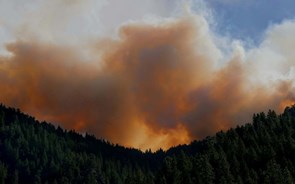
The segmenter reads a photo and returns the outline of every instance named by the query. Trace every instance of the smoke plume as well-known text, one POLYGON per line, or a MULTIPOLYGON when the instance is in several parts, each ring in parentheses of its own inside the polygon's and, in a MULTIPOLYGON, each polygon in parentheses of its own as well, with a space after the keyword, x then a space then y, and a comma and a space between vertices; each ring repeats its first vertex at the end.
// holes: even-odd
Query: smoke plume
POLYGON ((229 57, 225 57, 209 27, 206 21, 202 16, 192 15, 186 15, 172 19, 166 19, 156 22, 133 22, 122 25, 119 29, 117 38, 109 37, 101 38, 88 44, 84 49, 44 41, 37 39, 21 39, 7 44, 6 48, 12 54, 0 56, 0 101, 7 105, 16 107, 35 116, 39 119, 49 121, 68 129, 95 134, 99 138, 104 138, 113 142, 142 149, 149 149, 168 148, 174 145, 188 143, 194 139, 200 139, 212 134, 217 131, 227 129, 238 124, 250 121, 253 113, 269 109, 282 110, 284 106, 294 102, 292 63, 293 53, 291 49, 295 42, 289 39, 283 40, 277 38, 278 34, 292 32, 294 22, 287 22, 276 27, 270 28, 264 42, 258 47, 245 51, 241 44, 237 43, 231 45, 233 52, 229 57))

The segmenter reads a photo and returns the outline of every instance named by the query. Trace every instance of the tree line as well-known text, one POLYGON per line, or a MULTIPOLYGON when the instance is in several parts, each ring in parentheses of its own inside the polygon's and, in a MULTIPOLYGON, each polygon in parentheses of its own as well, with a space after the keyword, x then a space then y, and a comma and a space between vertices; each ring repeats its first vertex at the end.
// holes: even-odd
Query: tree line
POLYGON ((283 113, 278 115, 270 109, 267 113, 262 112, 253 115, 253 122, 224 131, 219 132, 200 141, 194 141, 187 145, 181 145, 173 147, 166 151, 160 150, 153 152, 149 150, 143 152, 139 150, 116 145, 88 134, 83 135, 71 130, 66 130, 46 122, 40 122, 33 117, 23 113, 19 109, 9 108, 0 104, 0 184, 5 183, 45 183, 49 184, 54 183, 126 184, 209 184, 213 183, 240 184, 262 183, 269 184, 290 184, 294 182, 295 174, 295 106, 287 107, 283 113))

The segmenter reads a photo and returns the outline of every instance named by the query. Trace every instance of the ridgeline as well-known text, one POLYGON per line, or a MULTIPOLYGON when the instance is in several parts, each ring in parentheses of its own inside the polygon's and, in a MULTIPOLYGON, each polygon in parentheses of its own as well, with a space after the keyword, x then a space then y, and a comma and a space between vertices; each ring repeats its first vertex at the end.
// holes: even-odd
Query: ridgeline
POLYGON ((176 146, 166 151, 160 150, 154 153, 150 151, 143 152, 139 150, 112 144, 104 140, 100 140, 89 134, 82 135, 70 130, 65 130, 49 123, 37 121, 34 117, 25 114, 16 109, 0 105, 0 184, 5 183, 13 184, 18 183, 52 183, 127 184, 199 184, 222 183, 227 184, 236 183, 240 184, 261 183, 290 184, 294 182, 295 174, 295 106, 287 107, 281 115, 277 115, 274 111, 270 110, 266 113, 253 114, 253 123, 236 127, 225 132, 221 131, 212 136, 200 141, 194 141, 187 145, 176 146))

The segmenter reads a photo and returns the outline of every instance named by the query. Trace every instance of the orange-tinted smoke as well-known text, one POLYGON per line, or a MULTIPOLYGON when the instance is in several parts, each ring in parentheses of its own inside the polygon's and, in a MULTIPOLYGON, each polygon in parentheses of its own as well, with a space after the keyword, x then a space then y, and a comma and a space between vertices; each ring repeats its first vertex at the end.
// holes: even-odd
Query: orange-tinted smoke
POLYGON ((100 41, 91 49, 101 55, 96 61, 83 58, 76 49, 35 41, 17 41, 6 46, 13 56, 0 58, 0 101, 8 105, 18 107, 42 120, 50 121, 69 129, 76 129, 76 131, 93 133, 99 138, 104 138, 113 142, 142 149, 152 148, 154 151, 160 147, 166 149, 174 145, 188 143, 192 140, 202 138, 219 130, 231 127, 238 123, 245 123, 251 117, 252 113, 270 108, 279 109, 285 103, 293 102, 294 98, 291 91, 291 85, 287 82, 277 82, 271 90, 266 90, 261 86, 250 84, 247 78, 248 73, 243 63, 238 60, 234 59, 220 69, 213 68, 214 62, 210 56, 210 49, 203 52, 207 41, 204 37, 201 24, 196 23, 193 17, 186 17, 158 24, 146 24, 134 23, 120 27, 119 39, 107 39, 100 41))

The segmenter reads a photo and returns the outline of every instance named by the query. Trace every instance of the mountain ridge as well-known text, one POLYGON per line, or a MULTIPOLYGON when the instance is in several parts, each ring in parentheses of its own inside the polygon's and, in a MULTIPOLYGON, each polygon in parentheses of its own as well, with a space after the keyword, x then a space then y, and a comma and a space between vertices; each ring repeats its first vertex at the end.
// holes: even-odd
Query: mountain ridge
POLYGON ((49 123, 36 121, 34 117, 23 113, 18 109, 7 107, 1 104, 0 109, 0 183, 107 183, 111 184, 122 183, 188 183, 292 183, 295 175, 294 165, 295 161, 295 113, 295 106, 287 107, 283 113, 279 115, 271 110, 253 115, 253 122, 230 129, 226 131, 221 131, 200 141, 194 141, 187 145, 179 145, 166 150, 159 150, 155 152, 148 150, 144 152, 137 149, 120 146, 95 137, 86 133, 84 136, 72 130, 65 130, 49 123))

